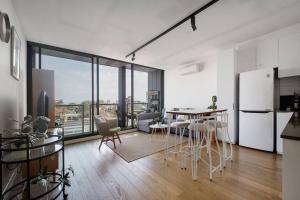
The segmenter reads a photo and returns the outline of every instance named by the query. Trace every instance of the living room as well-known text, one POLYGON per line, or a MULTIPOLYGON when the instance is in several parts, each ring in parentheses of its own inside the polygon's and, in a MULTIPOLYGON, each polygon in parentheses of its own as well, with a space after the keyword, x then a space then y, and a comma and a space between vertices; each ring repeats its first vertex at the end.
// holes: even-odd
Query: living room
POLYGON ((276 0, 246 1, 230 0, 149 1, 57 0, 48 1, 26 0, 0 0, 0 98, 1 168, 1 199, 213 199, 298 199, 300 174, 297 170, 300 165, 299 125, 300 61, 300 0, 276 0))

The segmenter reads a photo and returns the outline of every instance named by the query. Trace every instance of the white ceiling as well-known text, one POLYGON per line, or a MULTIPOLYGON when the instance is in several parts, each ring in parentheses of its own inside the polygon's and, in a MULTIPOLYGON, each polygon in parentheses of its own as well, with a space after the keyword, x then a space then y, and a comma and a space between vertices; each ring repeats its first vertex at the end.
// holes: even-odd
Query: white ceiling
MULTIPOLYGON (((130 61, 130 58, 125 59, 125 55, 171 26, 209 1, 206 0, 107 0, 12 0, 28 40, 113 58, 130 61)), ((245 41, 263 34, 300 22, 300 0, 222 0, 196 16, 197 31, 193 32, 188 22, 136 53, 136 63, 165 69, 197 61, 202 57, 239 42, 245 41)))

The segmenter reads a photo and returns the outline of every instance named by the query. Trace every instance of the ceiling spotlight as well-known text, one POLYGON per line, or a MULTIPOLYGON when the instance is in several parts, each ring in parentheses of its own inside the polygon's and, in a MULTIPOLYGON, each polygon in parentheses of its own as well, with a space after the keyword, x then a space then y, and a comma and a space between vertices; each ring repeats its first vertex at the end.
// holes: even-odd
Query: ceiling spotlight
POLYGON ((197 29, 195 22, 195 15, 192 15, 191 18, 191 26, 193 30, 194 31, 198 30, 197 29))
POLYGON ((132 56, 131 60, 134 61, 135 61, 135 53, 133 53, 132 56))

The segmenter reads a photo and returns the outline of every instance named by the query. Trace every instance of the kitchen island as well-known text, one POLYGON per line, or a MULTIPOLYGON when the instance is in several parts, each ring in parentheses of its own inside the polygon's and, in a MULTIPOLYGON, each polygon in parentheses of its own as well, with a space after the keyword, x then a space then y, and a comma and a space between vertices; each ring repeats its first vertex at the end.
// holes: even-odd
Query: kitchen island
POLYGON ((292 116, 287 125, 283 131, 281 138, 283 138, 283 174, 282 172, 283 178, 282 190, 283 192, 283 200, 295 200, 299 199, 300 195, 299 184, 300 186, 300 175, 299 171, 300 167, 300 120, 299 115, 300 117, 300 111, 294 112, 293 116, 292 116))

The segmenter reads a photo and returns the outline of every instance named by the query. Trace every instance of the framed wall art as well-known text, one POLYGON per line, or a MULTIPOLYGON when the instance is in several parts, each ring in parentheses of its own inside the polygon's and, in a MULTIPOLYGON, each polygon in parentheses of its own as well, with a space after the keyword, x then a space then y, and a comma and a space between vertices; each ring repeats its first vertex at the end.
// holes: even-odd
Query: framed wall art
POLYGON ((21 79, 20 78, 20 59, 21 45, 21 41, 14 27, 12 27, 11 32, 11 75, 17 80, 21 79))

